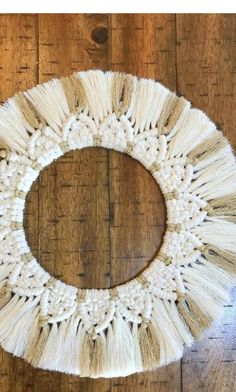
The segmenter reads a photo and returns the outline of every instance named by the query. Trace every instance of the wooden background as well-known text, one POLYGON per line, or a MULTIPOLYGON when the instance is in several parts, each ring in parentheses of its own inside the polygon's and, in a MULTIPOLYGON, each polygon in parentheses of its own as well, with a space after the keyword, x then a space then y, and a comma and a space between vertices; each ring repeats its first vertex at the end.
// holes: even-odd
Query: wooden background
MULTIPOLYGON (((100 15, 96 14, 70 15, 46 15, 0 15, 0 100, 4 101, 17 90, 23 90, 53 77, 65 75, 74 71, 95 68, 123 71, 156 79, 191 100, 194 105, 205 111, 224 131, 236 148, 236 15, 100 15)), ((44 267, 55 276, 72 284, 88 287, 107 287, 124 281, 139 272, 151 259, 160 246, 165 227, 165 210, 160 190, 146 170, 128 156, 98 148, 69 153, 45 170, 33 187, 28 198, 25 220, 28 241, 44 267)), ((206 334, 204 340, 188 350, 181 361, 154 372, 109 380, 91 380, 34 369, 22 360, 0 351, 0 392, 61 392, 74 391, 125 392, 129 391, 142 392, 236 392, 235 362, 236 356, 236 333, 235 306, 231 303, 225 307, 225 318, 206 334)))

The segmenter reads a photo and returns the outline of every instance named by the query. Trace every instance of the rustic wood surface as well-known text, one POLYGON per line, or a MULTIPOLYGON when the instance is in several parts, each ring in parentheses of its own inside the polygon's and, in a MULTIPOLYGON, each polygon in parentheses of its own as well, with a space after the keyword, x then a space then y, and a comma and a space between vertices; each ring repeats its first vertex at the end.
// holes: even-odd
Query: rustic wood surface
MULTIPOLYGON (((196 106, 205 111, 224 131, 236 148, 236 15, 115 15, 84 14, 80 15, 46 15, 0 15, 0 101, 4 101, 18 90, 23 90, 53 77, 65 75, 77 70, 96 68, 128 72, 158 80, 170 88, 185 96, 196 106)), ((148 172, 138 163, 125 155, 99 148, 93 148, 67 154, 45 170, 30 191, 25 214, 25 225, 28 240, 34 254, 51 274, 69 283, 86 287, 108 287, 131 278, 146 266, 160 246, 165 228, 165 208, 160 190, 148 172)), ((65 392, 69 391, 130 392, 231 392, 236 391, 236 334, 235 307, 233 302, 226 306, 224 319, 205 334, 205 339, 187 351, 182 360, 157 371, 123 378, 92 380, 34 369, 22 360, 0 351, 0 392, 65 392)))

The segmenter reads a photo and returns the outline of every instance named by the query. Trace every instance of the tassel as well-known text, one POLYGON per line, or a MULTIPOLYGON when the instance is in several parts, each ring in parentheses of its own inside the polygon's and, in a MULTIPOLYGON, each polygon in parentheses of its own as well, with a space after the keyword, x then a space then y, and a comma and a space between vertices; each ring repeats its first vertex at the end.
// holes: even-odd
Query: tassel
POLYGON ((158 365, 160 361, 160 346, 158 338, 155 329, 152 324, 153 323, 149 320, 143 320, 139 328, 139 343, 142 359, 143 369, 146 370, 154 370, 158 365))
POLYGON ((213 318, 205 313, 204 312, 196 302, 196 301, 187 294, 189 293, 186 293, 186 295, 185 299, 188 306, 189 310, 193 316, 197 321, 201 329, 203 329, 208 328, 211 324, 213 320, 213 318))
POLYGON ((169 152, 168 154, 170 158, 179 157, 183 155, 185 156, 189 154, 195 147, 206 140, 216 129, 215 124, 212 123, 204 113, 199 110, 195 109, 191 109, 185 117, 184 121, 181 125, 176 131, 175 136, 171 139, 169 147, 169 152))
MULTIPOLYGON (((131 123, 134 128, 134 133, 137 134, 141 133, 145 131, 148 132, 151 128, 153 132, 157 128, 157 133, 164 133, 162 127, 165 122, 168 118, 172 109, 173 108, 165 107, 168 95, 169 97, 170 95, 172 100, 176 100, 175 94, 170 93, 168 89, 159 84, 153 84, 151 80, 147 80, 143 79, 138 82, 135 93, 132 98, 131 105, 133 108, 131 116, 131 123)), ((127 111, 130 113, 130 110, 127 111)))
POLYGON ((47 323, 42 327, 41 327, 39 322, 39 318, 37 318, 35 322, 30 335, 29 340, 24 357, 27 361, 35 367, 38 367, 46 345, 50 332, 50 327, 48 323, 47 323))
POLYGON ((114 73, 113 75, 112 88, 112 100, 113 110, 116 114, 118 116, 125 114, 128 109, 130 105, 133 88, 133 83, 134 77, 131 76, 133 75, 128 75, 120 73, 114 73))
POLYGON ((172 111, 167 123, 165 127, 165 134, 167 135, 171 134, 172 138, 176 130, 183 122, 187 114, 190 109, 191 104, 187 100, 182 97, 178 97, 178 101, 177 101, 175 106, 172 111))
POLYGON ((61 353, 62 347, 64 343, 64 339, 65 335, 64 330, 65 325, 64 323, 60 323, 60 327, 56 322, 50 325, 50 331, 46 341, 45 340, 45 345, 43 350, 39 361, 38 366, 43 369, 54 370, 59 370, 57 364, 59 360, 61 357, 61 353))
POLYGON ((16 104, 23 115, 28 124, 34 129, 39 129, 46 124, 45 120, 44 119, 32 104, 26 97, 23 93, 18 93, 13 98, 16 104))
POLYGON ((220 245, 220 248, 233 253, 236 253, 236 244, 235 240, 236 232, 236 226, 234 223, 222 220, 220 221, 213 218, 209 218, 209 221, 205 221, 201 226, 197 226, 191 230, 196 234, 199 239, 205 244, 210 244, 217 247, 220 245))
MULTIPOLYGON (((188 290, 188 297, 192 300, 196 302, 204 314, 205 313, 209 318, 209 320, 217 319, 221 317, 223 310, 223 305, 227 303, 229 299, 229 295, 222 297, 222 292, 218 295, 217 291, 212 288, 206 287, 201 287, 201 291, 199 288, 201 286, 193 283, 186 283, 186 287, 188 290)), ((203 328, 207 328, 210 324, 204 324, 203 328)))
POLYGON ((236 194, 230 194, 230 195, 215 199, 210 200, 205 208, 206 211, 209 216, 215 216, 224 218, 224 219, 232 221, 236 223, 236 194))
POLYGON ((195 317, 190 310, 190 309, 186 300, 185 297, 181 297, 178 301, 177 305, 179 313, 189 328, 192 334, 196 339, 200 339, 202 335, 202 328, 195 317))
MULTIPOLYGON (((209 271, 205 265, 197 264, 192 264, 192 268, 188 268, 185 273, 186 287, 188 287, 189 282, 196 290, 201 288, 202 292, 205 292, 205 296, 212 297, 212 301, 217 300, 218 304, 224 305, 229 299, 229 287, 225 286, 224 277, 224 273, 222 276, 222 282, 218 281, 218 282, 214 279, 214 275, 210 274, 209 271), (207 280, 206 278, 207 275, 207 280)), ((211 313, 209 313, 213 320, 215 315, 214 311, 211 313)), ((199 304, 196 299, 195 303, 196 302, 199 304)), ((189 295, 192 293, 188 293, 189 295)), ((217 318, 217 313, 216 316, 217 318)))
POLYGON ((103 375, 104 371, 104 366, 106 355, 106 338, 104 332, 100 332, 92 342, 90 347, 92 347, 91 354, 91 360, 90 377, 95 378, 101 377, 103 375))
POLYGON ((84 325, 80 322, 77 334, 78 353, 79 357, 78 360, 80 372, 81 377, 89 377, 90 374, 91 362, 92 340, 90 336, 85 330, 85 329, 84 325))
POLYGON ((99 126, 100 124, 108 115, 112 113, 112 73, 108 72, 104 73, 101 71, 96 71, 92 70, 90 71, 77 73, 76 75, 80 80, 83 86, 90 115, 94 118, 96 125, 99 126))
POLYGON ((188 155, 188 161, 195 166, 200 162, 204 161, 207 163, 211 157, 214 159, 218 152, 228 145, 228 141, 227 140, 220 131, 215 131, 211 136, 192 150, 188 155))
POLYGON ((201 277, 210 276, 210 280, 213 285, 217 285, 219 286, 228 292, 230 288, 234 286, 235 282, 235 276, 230 273, 207 260, 205 257, 201 256, 198 257, 198 262, 194 263, 192 267, 196 270, 201 277))
POLYGON ((59 79, 55 79, 51 81, 38 86, 33 88, 29 90, 24 93, 25 97, 29 100, 36 109, 45 120, 47 124, 55 130, 59 134, 63 123, 65 123, 66 119, 69 117, 70 113, 65 94, 61 83, 59 79))
POLYGON ((66 326, 64 337, 64 341, 62 341, 61 357, 59 358, 57 366, 57 370, 65 372, 71 374, 75 374, 79 375, 80 371, 79 369, 78 352, 78 346, 76 343, 76 338, 78 326, 80 320, 78 316, 72 316, 71 318, 63 322, 66 326))
POLYGON ((136 372, 140 363, 140 358, 136 357, 140 351, 136 350, 134 338, 131 332, 128 322, 123 319, 117 308, 114 318, 112 322, 108 327, 107 338, 107 352, 105 369, 103 375, 105 377, 126 376, 135 372, 136 372))
POLYGON ((36 318, 39 312, 39 307, 37 306, 33 311, 31 310, 29 311, 15 323, 4 332, 1 336, 1 345, 6 351, 11 353, 19 357, 22 357, 26 349, 29 337, 29 334, 34 324, 36 318))
POLYGON ((20 297, 17 295, 13 295, 13 296, 9 302, 0 310, 0 336, 3 334, 22 317, 25 313, 31 309, 37 304, 39 300, 37 298, 33 300, 32 298, 26 299, 26 297, 20 297))
POLYGON ((0 107, 0 142, 5 146, 12 150, 25 155, 27 152, 29 137, 28 133, 22 120, 22 117, 13 101, 14 100, 10 100, 6 103, 0 107))
POLYGON ((166 126, 171 115, 175 108, 178 103, 179 98, 174 93, 170 92, 167 92, 169 93, 165 96, 165 100, 163 105, 161 109, 161 112, 159 117, 157 127, 158 125, 158 132, 160 135, 165 133, 166 135, 167 131, 166 126))
POLYGON ((227 271, 232 274, 236 274, 236 254, 218 247, 211 244, 206 244, 201 248, 201 252, 206 259, 210 262, 216 265, 226 271, 227 271))
POLYGON ((194 340, 192 335, 188 327, 184 321, 181 317, 178 311, 178 309, 175 302, 171 301, 163 300, 163 303, 167 311, 169 317, 173 325, 176 329, 176 335, 177 333, 180 337, 182 341, 182 343, 189 347, 193 342, 194 340))
POLYGON ((135 367, 137 372, 141 372, 145 369, 143 367, 141 351, 139 341, 139 324, 135 323, 133 323, 132 328, 132 334, 134 341, 134 347, 135 351, 134 353, 135 363, 135 367))
POLYGON ((81 111, 84 106, 85 108, 85 94, 83 86, 81 80, 75 75, 65 77, 61 78, 61 82, 64 90, 68 105, 71 113, 75 113, 81 111))
POLYGON ((167 99, 166 103, 161 114, 158 124, 158 128, 161 132, 161 134, 169 135, 170 133, 173 138, 173 136, 175 132, 175 128, 180 126, 180 125, 183 121, 190 108, 190 103, 182 97, 178 97, 174 94, 170 94, 167 99))
POLYGON ((182 356, 183 352, 183 345, 182 340, 179 334, 177 333, 172 321, 169 317, 167 311, 165 307, 162 299, 154 298, 153 301, 153 307, 152 322, 155 330, 157 334, 160 345, 160 360, 159 365, 163 365, 176 360, 182 356))

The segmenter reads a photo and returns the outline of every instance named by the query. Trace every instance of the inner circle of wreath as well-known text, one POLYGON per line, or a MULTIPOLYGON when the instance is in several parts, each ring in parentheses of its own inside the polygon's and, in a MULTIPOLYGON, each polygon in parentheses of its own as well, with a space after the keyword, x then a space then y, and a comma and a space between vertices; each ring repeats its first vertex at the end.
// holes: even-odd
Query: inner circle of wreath
POLYGON ((235 256, 236 170, 235 159, 227 140, 204 113, 191 107, 190 103, 182 97, 178 97, 160 84, 151 80, 139 79, 134 76, 110 72, 88 71, 45 83, 13 97, 0 108, 0 139, 2 144, 0 172, 0 342, 3 348, 17 356, 22 357, 36 367, 92 377, 105 377, 122 376, 158 367, 180 358, 184 351, 219 314, 224 303, 228 301, 229 290, 235 282, 235 256), (23 212, 27 193, 43 168, 68 151, 93 146, 99 146, 129 154, 151 172, 163 193, 167 209, 167 227, 162 246, 156 257, 143 272, 129 282, 110 289, 78 289, 53 278, 42 268, 29 249, 23 227, 23 212))

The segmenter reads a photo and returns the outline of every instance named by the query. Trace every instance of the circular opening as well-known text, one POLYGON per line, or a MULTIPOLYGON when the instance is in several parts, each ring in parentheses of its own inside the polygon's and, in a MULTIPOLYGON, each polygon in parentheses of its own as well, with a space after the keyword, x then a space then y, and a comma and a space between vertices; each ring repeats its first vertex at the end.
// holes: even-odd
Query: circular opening
POLYGON ((125 154, 96 147, 69 152, 42 171, 27 196, 24 218, 26 237, 33 254, 44 268, 54 277, 77 287, 92 288, 105 288, 120 284, 132 278, 144 269, 157 253, 161 245, 165 230, 166 214, 164 201, 160 188, 150 173, 137 161, 125 154))

